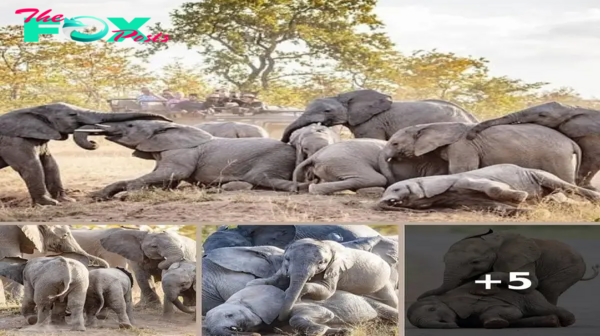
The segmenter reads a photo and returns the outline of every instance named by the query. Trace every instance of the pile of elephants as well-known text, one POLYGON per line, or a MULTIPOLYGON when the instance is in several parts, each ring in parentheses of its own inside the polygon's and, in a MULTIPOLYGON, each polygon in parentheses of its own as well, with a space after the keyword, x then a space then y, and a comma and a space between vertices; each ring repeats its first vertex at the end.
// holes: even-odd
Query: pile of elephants
POLYGON ((98 319, 106 319, 111 310, 116 314, 120 328, 142 327, 136 325, 132 289, 136 283, 141 292, 141 299, 137 304, 145 308, 160 307, 161 301, 154 288, 154 282, 160 282, 164 295, 162 306, 164 318, 173 317, 175 307, 190 315, 191 324, 195 319, 196 291, 196 241, 173 232, 150 232, 127 228, 73 229, 65 225, 9 225, 0 227, 0 281, 4 280, 5 291, 12 291, 14 299, 21 301, 21 313, 25 319, 24 324, 40 326, 57 325, 69 325, 73 330, 84 331, 88 328, 97 327, 98 319))
POLYGON ((375 321, 389 325, 395 332, 398 319, 398 282, 398 236, 383 236, 369 226, 359 225, 239 225, 235 228, 221 227, 204 241, 202 263, 202 296, 203 334, 215 336, 244 335, 255 335, 295 331, 308 336, 337 335, 349 335, 356 326, 375 321))
POLYGON ((260 127, 243 123, 217 122, 188 126, 175 123, 163 116, 145 113, 100 113, 61 103, 51 104, 15 110, 0 116, 0 168, 10 166, 21 175, 35 204, 52 205, 71 200, 62 185, 57 164, 48 150, 48 140, 66 140, 72 134, 75 142, 84 149, 95 150, 99 145, 87 137, 99 136, 130 149, 135 157, 157 162, 153 171, 135 179, 115 182, 88 195, 95 200, 107 200, 121 192, 151 187, 175 188, 183 181, 202 186, 218 186, 225 190, 264 189, 295 193, 330 194, 341 191, 377 190, 383 196, 374 204, 374 209, 404 211, 436 211, 461 208, 510 215, 528 211, 524 204, 539 202, 542 198, 570 201, 556 196, 562 192, 578 195, 592 202, 600 201, 600 195, 590 183, 600 168, 600 112, 576 106, 569 106, 553 102, 535 106, 495 119, 480 121, 464 109, 452 103, 440 100, 393 101, 389 95, 365 89, 317 99, 309 103, 300 117, 287 127, 281 140, 271 139, 260 127), (342 139, 330 127, 342 124, 352 132, 354 139, 342 139))

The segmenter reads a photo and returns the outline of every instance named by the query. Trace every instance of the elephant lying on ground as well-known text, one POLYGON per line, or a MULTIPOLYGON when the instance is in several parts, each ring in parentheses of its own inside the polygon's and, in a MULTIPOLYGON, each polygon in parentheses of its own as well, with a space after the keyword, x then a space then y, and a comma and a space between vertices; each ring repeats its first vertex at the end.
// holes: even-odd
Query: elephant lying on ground
POLYGON ((377 205, 377 209, 386 210, 406 211, 408 209, 468 209, 476 211, 495 211, 506 214, 513 214, 526 211, 517 207, 526 201, 538 201, 542 198, 556 191, 569 191, 594 202, 600 201, 600 193, 570 184, 547 172, 541 170, 525 168, 510 164, 499 164, 467 172, 449 175, 415 178, 398 182, 388 187, 377 205))
POLYGON ((328 299, 321 301, 303 299, 295 304, 290 313, 290 318, 281 323, 275 321, 285 299, 285 292, 281 289, 274 286, 260 285, 245 288, 231 296, 225 303, 207 313, 203 326, 210 335, 221 336, 228 336, 233 334, 250 335, 254 331, 269 331, 275 326, 289 326, 307 336, 315 336, 341 334, 349 334, 350 328, 366 322, 379 319, 389 324, 396 324, 398 320, 398 310, 366 297, 355 295, 344 291, 338 290, 328 299))
MULTIPOLYGON (((519 293, 527 293, 537 289, 553 306, 557 304, 559 296, 579 281, 587 281, 595 278, 598 274, 598 265, 592 267, 594 275, 585 279, 586 264, 582 256, 570 246, 555 240, 528 238, 519 234, 510 232, 495 232, 491 229, 486 233, 469 236, 453 244, 444 256, 445 267, 443 284, 438 288, 422 294, 419 299, 431 295, 441 295, 488 272, 494 272, 494 280, 500 280, 508 285, 510 272, 528 272, 529 276, 521 276, 531 281, 531 286, 527 289, 520 290, 519 293)), ((488 290, 489 295, 495 294, 495 290, 488 290)))
MULTIPOLYGON (((438 159, 438 164, 443 164, 440 170, 445 169, 451 174, 461 173, 497 164, 514 164, 524 168, 530 168, 543 170, 553 174, 566 182, 574 183, 581 158, 581 150, 575 142, 557 131, 541 126, 531 124, 521 125, 504 125, 488 129, 480 133, 472 140, 467 140, 465 136, 474 124, 453 122, 449 123, 435 123, 408 127, 398 131, 389 140, 381 153, 383 162, 408 161, 428 155, 438 159), (577 164, 573 164, 573 155, 575 155, 577 164)), ((435 159, 429 159, 432 165, 436 164, 435 159)), ((402 179, 396 179, 392 183, 397 181, 402 179)))
POLYGON ((457 105, 441 100, 430 100, 395 102, 389 96, 374 90, 357 90, 340 94, 334 97, 321 98, 310 102, 301 116, 286 128, 281 140, 285 143, 289 142, 292 132, 302 127, 315 123, 320 123, 325 126, 342 125, 350 129, 355 138, 368 138, 386 140, 399 130, 405 127, 422 124, 437 122, 466 122, 477 123, 478 121, 475 117, 457 105))
POLYGON ((493 126, 511 124, 521 124, 530 123, 553 128, 572 139, 579 145, 582 151, 581 165, 579 169, 576 181, 577 184, 592 189, 591 182, 595 175, 600 169, 600 111, 576 106, 572 106, 561 104, 557 102, 551 102, 535 106, 494 119, 484 121, 472 128, 466 138, 470 140, 475 138, 477 134, 493 126))
POLYGON ((207 122, 196 125, 194 127, 201 129, 216 137, 229 138, 269 138, 268 132, 263 128, 257 125, 239 122, 220 122, 216 121, 214 122, 207 122))
POLYGON ((318 124, 311 124, 294 131, 291 135, 289 143, 296 149, 296 166, 322 148, 334 143, 340 142, 341 140, 340 136, 335 131, 328 127, 318 124))
POLYGON ((443 329, 468 328, 480 328, 497 329, 511 327, 520 328, 543 327, 566 327, 575 323, 575 316, 564 308, 558 307, 547 301, 541 293, 535 290, 525 293, 504 288, 491 295, 473 295, 474 292, 485 291, 482 284, 477 284, 470 282, 438 296, 430 296, 420 299, 409 306, 407 313, 407 317, 411 324, 419 328, 443 329))
POLYGON ((285 248, 288 244, 296 240, 304 238, 312 238, 320 240, 332 240, 340 242, 351 241, 357 238, 378 236, 379 232, 366 225, 239 225, 235 228, 230 228, 223 226, 207 237, 203 244, 203 249, 205 253, 215 249, 223 247, 244 246, 272 246, 281 248, 285 248))
MULTIPOLYGON (((146 119, 171 121, 163 116, 144 113, 101 113, 64 103, 54 103, 16 110, 0 115, 0 169, 10 166, 22 177, 27 187, 33 203, 43 205, 55 205, 61 202, 69 202, 74 200, 67 196, 61 180, 58 164, 49 151, 48 144, 49 140, 65 140, 77 129, 86 125, 92 125, 105 122, 146 119)), ((87 144, 93 147, 94 143, 87 144)))
POLYGON ((162 276, 162 288, 164 293, 163 308, 163 314, 166 318, 172 316, 174 312, 173 305, 183 312, 190 314, 195 314, 195 310, 184 305, 179 299, 180 295, 184 298, 184 302, 188 303, 189 306, 196 306, 196 291, 194 285, 196 282, 196 261, 181 261, 173 264, 166 270, 164 272, 162 276))
MULTIPOLYGON (((246 182, 256 187, 285 191, 292 191, 296 189, 291 177, 295 162, 295 153, 292 147, 274 139, 254 138, 237 139, 217 138, 199 129, 189 126, 157 121, 122 122, 100 124, 93 129, 88 128, 83 131, 100 135, 107 135, 106 139, 134 150, 133 156, 156 160, 156 167, 152 172, 137 179, 116 182, 93 194, 96 199, 108 199, 123 191, 139 190, 146 187, 159 186, 165 188, 173 187, 182 181, 205 185, 218 185, 236 181, 246 182)), ((84 137, 78 142, 85 142, 86 134, 79 132, 74 137, 84 137)))
POLYGON ((134 324, 132 294, 133 278, 132 274, 123 268, 119 268, 97 269, 89 270, 89 287, 87 291, 85 303, 85 310, 87 318, 86 324, 90 327, 97 327, 97 315, 104 309, 112 309, 117 315, 120 328, 131 328, 134 324))

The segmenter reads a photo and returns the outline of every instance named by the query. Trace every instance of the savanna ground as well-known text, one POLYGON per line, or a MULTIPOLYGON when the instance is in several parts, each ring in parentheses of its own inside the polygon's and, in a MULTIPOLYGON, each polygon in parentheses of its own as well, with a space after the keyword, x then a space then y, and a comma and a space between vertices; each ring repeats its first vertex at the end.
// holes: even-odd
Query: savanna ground
POLYGON ((371 209, 378 196, 358 195, 350 192, 331 196, 319 196, 269 191, 254 191, 220 192, 215 189, 203 189, 183 184, 176 191, 150 190, 136 192, 104 202, 96 202, 85 196, 115 181, 136 178, 150 172, 154 167, 154 162, 132 157, 130 150, 97 137, 101 147, 95 151, 86 151, 78 147, 72 141, 50 142, 51 151, 60 165, 62 178, 69 193, 77 202, 56 206, 32 207, 24 183, 16 172, 10 168, 0 169, 0 222, 19 221, 61 221, 96 222, 127 221, 216 222, 220 221, 237 222, 374 222, 382 223, 405 222, 504 222, 509 221, 528 222, 583 222, 600 220, 600 206, 589 204, 566 205, 544 204, 537 206, 534 212, 527 215, 513 218, 506 218, 484 213, 465 212, 425 214, 375 211, 371 209))
MULTIPOLYGON (((350 336, 387 336, 398 335, 398 329, 396 325, 391 326, 383 323, 374 322, 372 323, 367 323, 359 326, 354 330, 350 336)), ((369 225, 369 226, 383 235, 389 236, 398 235, 398 226, 394 225, 369 225)), ((217 230, 218 226, 216 225, 202 226, 202 242, 211 234, 217 230)), ((262 336, 297 336, 297 334, 281 331, 276 334, 262 334, 262 336)))

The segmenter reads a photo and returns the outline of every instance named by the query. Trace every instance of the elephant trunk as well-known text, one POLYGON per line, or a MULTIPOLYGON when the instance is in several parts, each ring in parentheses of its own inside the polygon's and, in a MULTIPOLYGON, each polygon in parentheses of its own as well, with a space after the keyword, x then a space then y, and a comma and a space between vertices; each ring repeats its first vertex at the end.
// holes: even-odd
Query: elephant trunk
POLYGON ((94 141, 88 139, 88 135, 105 135, 110 127, 104 125, 98 124, 96 125, 86 125, 75 130, 73 135, 73 139, 76 144, 80 147, 87 150, 94 150, 98 148, 98 144, 94 141))
MULTIPOLYGON (((183 312, 190 314, 195 314, 195 310, 190 308, 186 306, 179 300, 179 296, 180 292, 178 286, 174 285, 170 285, 165 288, 164 289, 166 297, 165 296, 166 300, 170 302, 183 312)), ((163 279, 163 283, 165 283, 167 279, 163 279)))
POLYGON ((285 321, 288 319, 292 309, 294 305, 297 301, 304 286, 310 277, 308 270, 307 268, 305 272, 290 272, 290 286, 286 291, 284 301, 278 317, 279 321, 285 321))
POLYGON ((467 140, 472 140, 480 133, 490 127, 501 125, 505 125, 518 123, 520 121, 521 115, 520 113, 512 113, 499 118, 484 121, 472 127, 468 132, 466 136, 467 140))
POLYGON ((380 151, 378 158, 378 163, 380 172, 385 176, 387 180, 388 186, 396 182, 397 182, 391 168, 391 161, 392 157, 390 155, 389 156, 384 146, 384 149, 380 151))
POLYGON ((89 263, 91 264, 95 261, 101 267, 105 268, 109 268, 110 266, 105 260, 96 256, 90 254, 82 248, 76 240, 71 235, 66 242, 62 242, 56 247, 51 250, 52 252, 61 253, 74 253, 82 255, 88 258, 89 263))
MULTIPOLYGON (((302 115, 297 119, 289 125, 287 127, 284 131, 282 136, 281 141, 285 143, 289 143, 292 133, 297 130, 308 125, 318 123, 323 123, 324 121, 321 116, 317 116, 311 115, 307 116, 306 113, 302 115)), ((327 125, 330 126, 332 125, 327 125)))
POLYGON ((179 262, 185 260, 185 259, 182 248, 178 246, 173 246, 167 249, 166 249, 164 254, 165 260, 161 261, 158 265, 159 268, 164 270, 169 268, 173 263, 179 262))

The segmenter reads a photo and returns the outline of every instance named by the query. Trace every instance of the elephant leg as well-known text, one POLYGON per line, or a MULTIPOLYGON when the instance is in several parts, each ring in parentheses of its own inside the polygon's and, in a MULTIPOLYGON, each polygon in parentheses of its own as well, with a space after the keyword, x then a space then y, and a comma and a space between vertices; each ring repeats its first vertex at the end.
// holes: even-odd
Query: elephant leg
POLYGON ((541 187, 551 191, 561 190, 570 191, 593 202, 600 202, 600 193, 592 190, 577 186, 578 185, 571 184, 564 181, 551 174, 541 171, 536 171, 533 176, 535 180, 541 187))
POLYGON ((506 304, 508 305, 493 306, 484 311, 479 317, 480 320, 483 324, 484 328, 489 329, 497 329, 506 328, 510 325, 509 321, 513 321, 522 318, 523 314, 520 309, 515 306, 506 304))
POLYGON ((124 299, 123 293, 119 291, 109 291, 106 296, 105 302, 110 302, 110 306, 117 316, 120 328, 125 329, 130 329, 133 327, 128 316, 127 311, 127 305, 124 299))
POLYGON ((25 318, 27 320, 28 324, 32 325, 37 323, 37 319, 35 311, 36 305, 33 294, 34 293, 32 285, 25 283, 25 289, 23 298, 21 304, 21 313, 25 318))
POLYGON ((363 297, 371 307, 377 311, 379 318, 390 323, 395 324, 398 322, 398 309, 385 304, 376 300, 367 297, 363 297))
POLYGON ((329 298, 334 294, 335 290, 331 290, 327 287, 321 284, 308 282, 304 286, 300 294, 300 299, 304 296, 312 300, 319 300, 317 301, 325 300, 329 298))
POLYGON ((86 326, 89 327, 93 328, 97 327, 97 321, 98 319, 96 313, 97 313, 99 308, 101 308, 98 300, 92 297, 86 297, 86 301, 85 304, 84 309, 86 316, 86 326))
POLYGON ((319 194, 324 195, 346 190, 355 191, 359 189, 377 187, 385 187, 387 183, 387 179, 382 175, 375 172, 363 174, 359 177, 353 177, 341 181, 329 182, 325 182, 317 184, 313 184, 309 185, 309 194, 319 194))
MULTIPOLYGON (((174 306, 170 301, 167 294, 165 292, 163 299, 163 317, 168 318, 172 317, 172 316, 174 312, 174 306)), ((179 298, 175 298, 178 300, 179 300, 179 298)))
POLYGON ((448 147, 448 168, 449 174, 454 174, 466 172, 478 169, 480 164, 479 154, 475 146, 473 146, 470 142, 464 141, 460 141, 448 147))
POLYGON ((133 305, 132 294, 130 290, 125 296, 125 300, 126 308, 125 306, 127 316, 129 319, 131 325, 135 325, 135 321, 133 311, 133 305))
POLYGON ((133 180, 115 182, 115 183, 109 185, 101 190, 91 194, 92 198, 100 200, 104 200, 112 198, 115 195, 124 191, 133 191, 142 189, 151 186, 161 186, 164 188, 169 188, 174 183, 179 183, 179 181, 186 179, 190 173, 186 173, 169 170, 168 165, 164 165, 165 168, 160 168, 148 174, 133 180))
POLYGON ((558 317, 554 315, 549 315, 547 316, 540 316, 530 317, 519 319, 515 321, 510 321, 510 328, 552 328, 561 326, 558 317))
POLYGON ((51 318, 51 324, 65 325, 66 323, 66 314, 67 302, 63 301, 64 302, 56 301, 55 301, 52 309, 51 318))
POLYGON ((392 284, 387 284, 383 288, 369 296, 370 297, 383 303, 393 308, 398 308, 398 297, 396 293, 392 284))
POLYGON ((39 155, 39 159, 42 165, 44 171, 45 179, 45 185, 51 196, 61 202, 72 202, 75 200, 68 197, 62 183, 60 175, 60 171, 57 163, 53 157, 47 149, 44 149, 39 155))
POLYGON ((152 278, 150 273, 137 263, 132 263, 132 267, 141 292, 141 296, 140 300, 137 305, 143 307, 151 307, 156 308, 160 307, 160 299, 153 287, 152 278))
POLYGON ((51 312, 52 308, 52 304, 50 303, 46 303, 42 304, 36 304, 37 314, 36 323, 34 324, 39 325, 46 325, 50 323, 50 319, 49 319, 51 312))
POLYGON ((109 312, 109 308, 105 306, 104 308, 103 306, 99 313, 96 316, 97 319, 104 320, 108 317, 109 312))
POLYGON ((72 291, 68 294, 67 307, 71 313, 72 328, 70 329, 77 331, 86 331, 85 325, 84 314, 84 306, 86 298, 86 294, 87 288, 83 288, 79 287, 72 291))
POLYGON ((466 177, 458 178, 453 187, 454 188, 478 191, 484 193, 494 200, 502 202, 521 203, 525 201, 528 196, 528 192, 513 189, 507 184, 495 181, 484 179, 466 177))
POLYGON ((594 136, 586 137, 578 139, 577 143, 580 147, 582 153, 581 162, 576 180, 576 184, 584 188, 595 190, 598 190, 590 184, 600 169, 600 149, 598 146, 598 135, 594 136))
POLYGON ((333 335, 343 333, 343 329, 339 328, 332 329, 327 326, 326 323, 336 319, 334 313, 323 307, 313 304, 296 304, 291 312, 291 317, 289 321, 289 324, 293 329, 298 330, 301 334, 314 336, 333 335))

